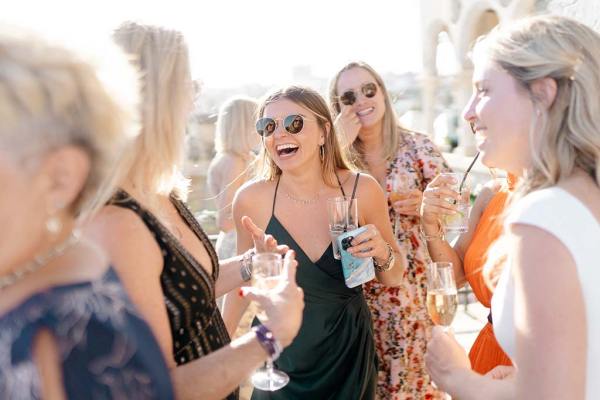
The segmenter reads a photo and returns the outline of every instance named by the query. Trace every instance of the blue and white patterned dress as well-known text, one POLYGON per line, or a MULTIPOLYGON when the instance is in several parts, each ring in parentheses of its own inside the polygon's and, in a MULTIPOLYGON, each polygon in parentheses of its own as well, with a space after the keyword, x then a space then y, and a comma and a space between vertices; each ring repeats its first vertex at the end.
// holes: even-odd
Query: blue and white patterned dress
POLYGON ((0 398, 13 400, 41 398, 39 374, 33 359, 33 342, 40 330, 46 329, 53 335, 58 347, 65 393, 69 399, 174 399, 168 371, 159 347, 148 326, 136 312, 113 270, 109 269, 103 277, 96 281, 70 284, 53 287, 34 295, 0 317, 0 398))

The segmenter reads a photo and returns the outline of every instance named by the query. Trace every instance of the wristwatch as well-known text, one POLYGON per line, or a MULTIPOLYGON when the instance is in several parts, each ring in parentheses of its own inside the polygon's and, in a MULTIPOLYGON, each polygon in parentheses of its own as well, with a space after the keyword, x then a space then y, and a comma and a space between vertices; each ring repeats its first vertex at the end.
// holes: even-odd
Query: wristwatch
POLYGON ((252 270, 251 266, 252 261, 252 257, 255 253, 254 249, 252 249, 243 254, 241 261, 240 274, 243 282, 247 282, 251 280, 252 276, 252 270))

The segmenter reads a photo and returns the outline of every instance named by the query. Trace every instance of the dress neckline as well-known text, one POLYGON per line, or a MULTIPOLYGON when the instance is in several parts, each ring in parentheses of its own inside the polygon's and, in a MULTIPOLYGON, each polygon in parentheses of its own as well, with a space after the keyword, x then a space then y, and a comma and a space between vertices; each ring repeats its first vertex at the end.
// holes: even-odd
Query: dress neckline
POLYGON ((298 243, 294 238, 289 231, 273 213, 268 225, 270 225, 273 220, 284 230, 289 238, 293 243, 298 250, 302 253, 302 255, 314 265, 316 265, 320 263, 327 254, 331 250, 332 246, 331 240, 328 245, 321 255, 317 260, 313 261, 298 243))

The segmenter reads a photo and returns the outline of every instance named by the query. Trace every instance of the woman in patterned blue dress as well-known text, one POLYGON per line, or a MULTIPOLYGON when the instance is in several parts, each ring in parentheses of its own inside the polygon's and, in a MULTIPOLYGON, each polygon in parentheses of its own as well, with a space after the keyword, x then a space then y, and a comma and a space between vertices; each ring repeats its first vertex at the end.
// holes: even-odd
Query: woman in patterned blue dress
POLYGON ((5 399, 125 399, 173 399, 173 393, 165 363, 151 331, 132 306, 117 277, 100 251, 92 244, 81 239, 76 228, 82 219, 110 196, 112 160, 137 131, 135 120, 137 87, 134 73, 123 56, 114 49, 102 57, 103 65, 110 66, 110 74, 85 62, 82 56, 28 36, 2 33, 0 37, 0 211, 0 379, 0 398, 5 399), (110 78, 110 82, 101 81, 101 77, 110 78))

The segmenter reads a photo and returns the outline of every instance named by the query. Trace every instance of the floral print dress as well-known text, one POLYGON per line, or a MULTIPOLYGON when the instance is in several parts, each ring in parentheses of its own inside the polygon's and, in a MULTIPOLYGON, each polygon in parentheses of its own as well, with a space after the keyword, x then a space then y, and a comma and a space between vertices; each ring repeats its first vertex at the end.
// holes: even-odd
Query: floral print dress
MULTIPOLYGON (((419 217, 396 215, 392 207, 388 204, 390 219, 393 225, 398 223, 397 240, 407 253, 408 265, 401 285, 397 287, 387 287, 373 281, 363 285, 364 293, 372 314, 377 352, 380 364, 378 378, 377 395, 378 399, 400 399, 404 400, 443 399, 443 393, 433 388, 425 367, 424 357, 432 323, 426 309, 426 283, 425 266, 430 260, 426 244, 420 233, 419 224, 419 217)), ((441 154, 426 135, 406 132, 404 136, 404 141, 400 144, 395 159, 388 165, 386 180, 386 190, 388 194, 392 190, 393 175, 402 173, 409 176, 409 187, 424 191, 427 185, 438 173, 451 171, 441 154)))

